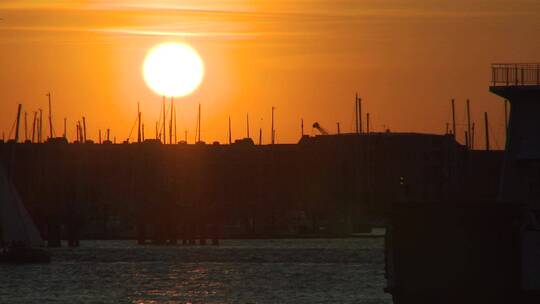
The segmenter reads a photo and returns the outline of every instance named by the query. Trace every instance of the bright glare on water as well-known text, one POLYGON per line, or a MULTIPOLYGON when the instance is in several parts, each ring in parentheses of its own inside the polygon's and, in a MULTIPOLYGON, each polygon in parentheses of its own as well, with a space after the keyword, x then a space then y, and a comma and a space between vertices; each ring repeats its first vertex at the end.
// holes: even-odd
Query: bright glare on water
POLYGON ((180 245, 172 247, 138 246, 132 241, 83 241, 78 249, 61 248, 53 250, 53 262, 49 265, 0 265, 0 303, 234 303, 391 303, 390 297, 383 293, 384 283, 384 256, 382 239, 316 239, 312 240, 280 240, 222 241, 221 246, 189 247, 180 245))

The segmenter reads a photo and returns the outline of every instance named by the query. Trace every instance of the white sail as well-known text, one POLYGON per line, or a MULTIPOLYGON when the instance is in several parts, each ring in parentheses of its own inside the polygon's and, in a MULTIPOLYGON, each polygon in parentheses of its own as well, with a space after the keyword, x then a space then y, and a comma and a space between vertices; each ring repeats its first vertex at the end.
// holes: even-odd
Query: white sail
POLYGON ((38 230, 24 206, 14 186, 7 178, 5 172, 0 165, 0 230, 2 234, 1 238, 4 242, 9 243, 15 241, 24 243, 29 246, 43 246, 43 241, 38 230))

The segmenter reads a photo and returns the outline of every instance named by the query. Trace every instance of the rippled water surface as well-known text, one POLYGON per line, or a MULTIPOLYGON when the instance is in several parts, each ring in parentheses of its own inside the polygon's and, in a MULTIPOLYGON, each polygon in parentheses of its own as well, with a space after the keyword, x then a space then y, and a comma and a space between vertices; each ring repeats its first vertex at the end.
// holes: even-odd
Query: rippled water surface
POLYGON ((53 262, 48 265, 0 265, 0 303, 227 303, 391 303, 390 297, 383 293, 384 281, 383 239, 311 239, 307 240, 223 240, 220 247, 182 246, 161 247, 155 246, 138 246, 132 241, 83 241, 79 249, 62 248, 52 250, 53 262))

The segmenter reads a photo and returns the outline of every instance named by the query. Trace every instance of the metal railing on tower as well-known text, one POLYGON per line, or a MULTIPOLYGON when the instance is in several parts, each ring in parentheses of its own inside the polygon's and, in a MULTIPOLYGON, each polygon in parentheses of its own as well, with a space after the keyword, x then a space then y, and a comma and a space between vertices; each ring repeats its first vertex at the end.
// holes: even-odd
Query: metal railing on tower
POLYGON ((510 64, 506 63, 498 63, 496 64, 492 64, 492 86, 526 86, 533 85, 540 86, 540 63, 514 63, 510 64))

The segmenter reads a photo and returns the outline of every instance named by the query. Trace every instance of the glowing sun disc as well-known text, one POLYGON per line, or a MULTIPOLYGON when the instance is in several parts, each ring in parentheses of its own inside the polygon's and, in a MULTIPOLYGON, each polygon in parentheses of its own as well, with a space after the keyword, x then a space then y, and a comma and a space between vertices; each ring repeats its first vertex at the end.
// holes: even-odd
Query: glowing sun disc
POLYGON ((184 43, 164 43, 158 45, 150 50, 144 59, 143 68, 143 76, 147 85, 155 92, 160 95, 167 96, 182 97, 190 94, 195 91, 202 81, 204 74, 204 64, 201 58, 195 49, 184 43))

